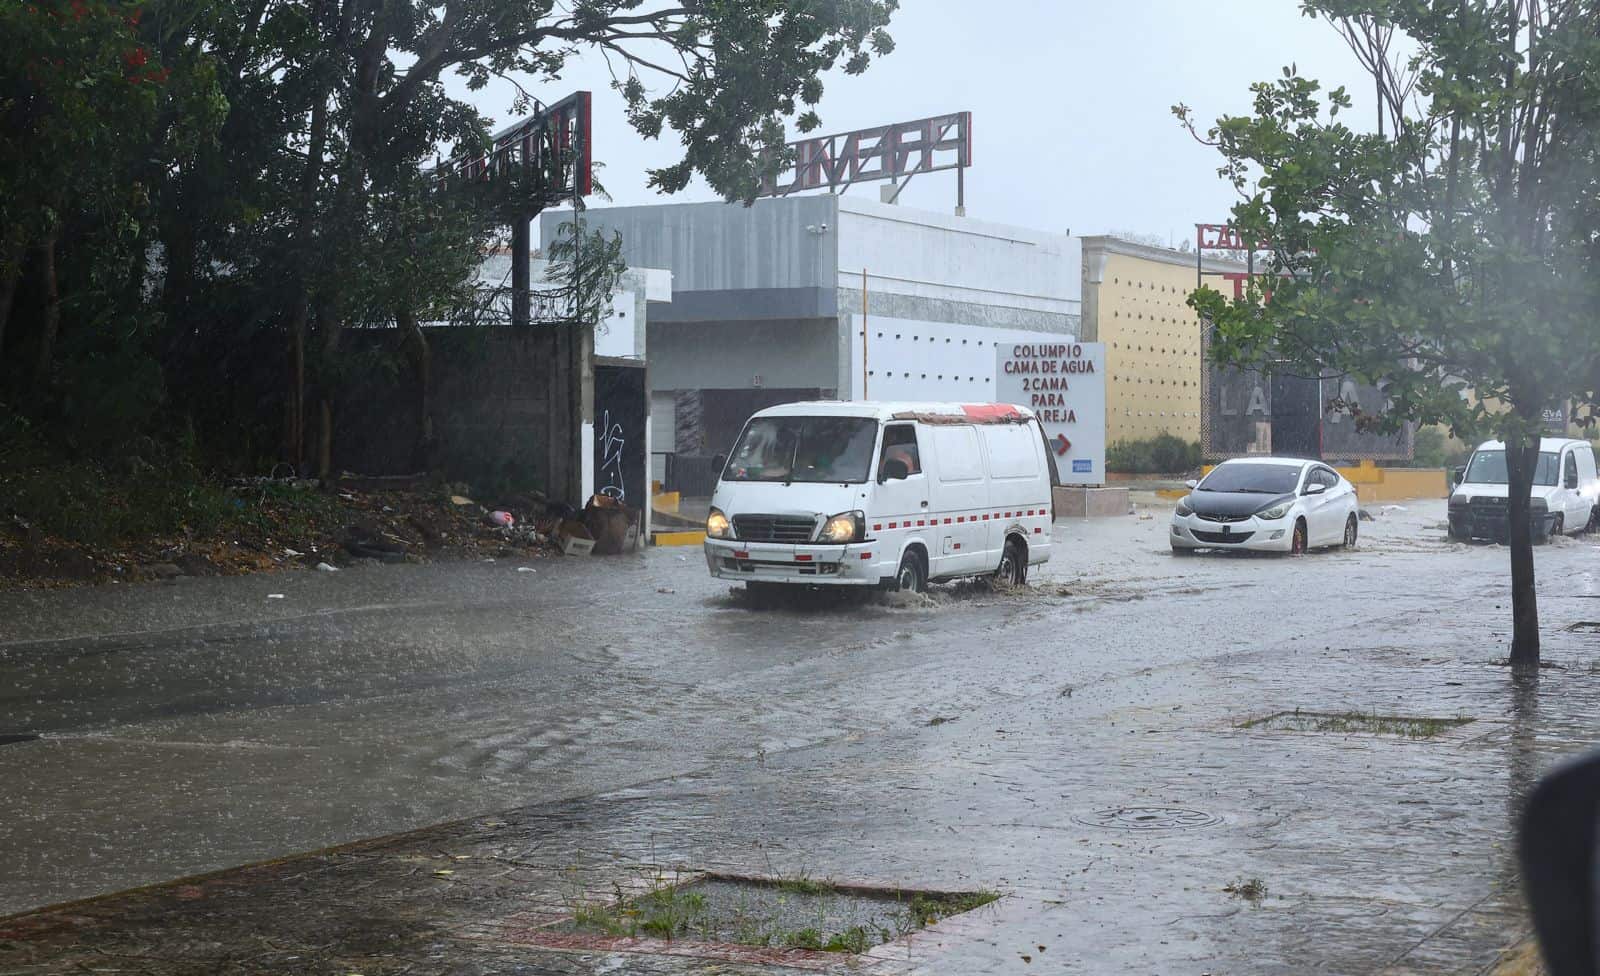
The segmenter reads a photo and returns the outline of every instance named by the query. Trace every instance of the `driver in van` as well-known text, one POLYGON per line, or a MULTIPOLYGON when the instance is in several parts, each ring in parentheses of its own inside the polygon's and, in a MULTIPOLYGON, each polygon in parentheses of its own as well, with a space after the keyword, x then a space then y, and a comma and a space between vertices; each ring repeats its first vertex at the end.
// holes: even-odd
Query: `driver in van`
POLYGON ((918 457, 913 445, 901 443, 885 446, 880 467, 880 476, 890 461, 899 461, 903 463, 908 476, 919 473, 918 457))

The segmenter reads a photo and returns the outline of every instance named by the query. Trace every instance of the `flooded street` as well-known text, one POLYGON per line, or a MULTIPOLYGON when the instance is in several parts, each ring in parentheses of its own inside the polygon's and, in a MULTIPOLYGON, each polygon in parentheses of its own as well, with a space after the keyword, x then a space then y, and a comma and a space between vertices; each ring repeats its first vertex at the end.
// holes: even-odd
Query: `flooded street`
MULTIPOLYGON (((474 817, 416 847, 516 865, 525 898, 559 899, 568 871, 593 884, 638 875, 643 864, 754 875, 788 872, 874 884, 998 890, 1001 901, 913 936, 919 964, 934 972, 1015 972, 1021 955, 1072 971, 1216 972, 1476 972, 1522 932, 1509 843, 1516 799, 1554 758, 1592 746, 1597 737, 1596 638, 1562 629, 1600 616, 1597 538, 1563 539, 1536 551, 1547 670, 1532 686, 1517 686, 1504 666, 1511 624, 1504 548, 1445 542, 1443 501, 1418 501, 1361 523, 1361 548, 1291 558, 1169 555, 1163 506, 1118 519, 1057 523, 1055 559, 1018 592, 943 585, 926 598, 809 596, 781 609, 760 608, 707 574, 698 549, 655 549, 637 557, 383 567, 0 596, 0 732, 19 739, 0 748, 0 914, 474 817), (1293 711, 1459 720, 1415 732, 1256 721, 1293 711), (1263 888, 1249 899, 1223 891, 1253 879, 1263 888)), ((337 870, 306 897, 353 904, 379 895, 337 870)), ((604 958, 567 952, 558 972, 604 971, 604 958)), ((449 905, 482 921, 484 907, 459 890, 449 905)), ((462 936, 441 908, 428 939, 462 936)), ((492 955, 518 940, 481 934, 473 944, 492 955)), ((30 954, 6 971, 54 971, 30 954)))

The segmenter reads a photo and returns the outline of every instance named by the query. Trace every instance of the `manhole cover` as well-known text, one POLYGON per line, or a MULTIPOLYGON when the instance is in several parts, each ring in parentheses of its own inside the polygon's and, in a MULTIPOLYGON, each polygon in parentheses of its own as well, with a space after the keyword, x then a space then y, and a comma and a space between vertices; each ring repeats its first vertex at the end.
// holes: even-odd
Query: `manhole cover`
POLYGON ((1071 818, 1076 822, 1087 826, 1135 830, 1175 830, 1210 826, 1222 822, 1220 817, 1201 811, 1172 807, 1146 807, 1142 806, 1109 809, 1071 818))

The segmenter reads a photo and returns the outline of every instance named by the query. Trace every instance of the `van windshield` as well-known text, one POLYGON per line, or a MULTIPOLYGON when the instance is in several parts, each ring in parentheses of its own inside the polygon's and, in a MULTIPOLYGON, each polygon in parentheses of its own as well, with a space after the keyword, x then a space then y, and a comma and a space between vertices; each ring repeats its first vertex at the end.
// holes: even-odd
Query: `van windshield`
MULTIPOLYGON (((1508 483, 1508 472, 1504 450, 1481 450, 1474 453, 1463 478, 1463 483, 1503 485, 1508 483)), ((1557 454, 1550 452, 1541 452, 1535 468, 1533 484, 1540 486, 1553 486, 1557 484, 1557 454)))
POLYGON ((723 480, 734 481, 829 483, 861 483, 867 480, 879 425, 875 419, 852 417, 762 417, 750 420, 735 447, 723 472, 723 480))

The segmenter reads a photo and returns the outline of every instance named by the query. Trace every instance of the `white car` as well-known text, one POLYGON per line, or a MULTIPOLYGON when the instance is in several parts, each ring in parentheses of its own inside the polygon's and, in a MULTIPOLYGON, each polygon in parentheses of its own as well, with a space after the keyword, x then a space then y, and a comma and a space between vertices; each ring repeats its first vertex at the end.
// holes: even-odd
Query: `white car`
POLYGON ((1301 553, 1311 548, 1335 546, 1354 547, 1357 541, 1359 505, 1355 488, 1334 469, 1320 462, 1301 459, 1265 457, 1227 460, 1216 466, 1200 482, 1187 482, 1192 492, 1179 502, 1172 519, 1169 536, 1174 555, 1185 555, 1199 549, 1233 549, 1301 553))

